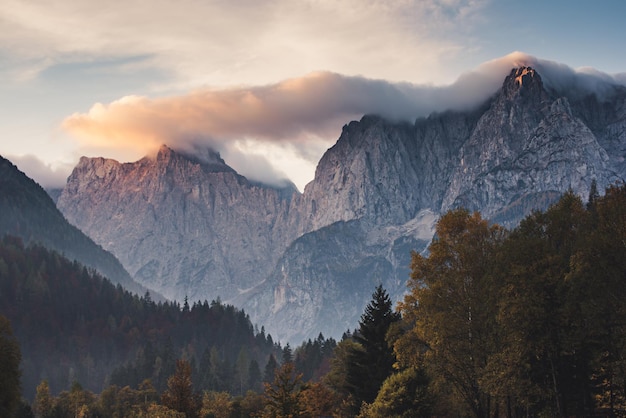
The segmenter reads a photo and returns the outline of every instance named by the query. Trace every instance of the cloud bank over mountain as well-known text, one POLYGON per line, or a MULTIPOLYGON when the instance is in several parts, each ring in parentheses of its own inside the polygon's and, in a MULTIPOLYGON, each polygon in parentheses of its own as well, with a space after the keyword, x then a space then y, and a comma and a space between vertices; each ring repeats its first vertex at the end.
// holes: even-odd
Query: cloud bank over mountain
POLYGON ((85 149, 105 154, 112 149, 122 153, 143 154, 151 152, 164 143, 175 148, 191 150, 199 145, 207 146, 222 153, 227 162, 239 171, 258 180, 269 182, 276 177, 284 177, 269 156, 268 150, 277 147, 289 149, 293 157, 308 163, 313 169, 323 150, 336 140, 342 125, 365 114, 377 114, 390 119, 412 121, 416 118, 447 110, 464 110, 481 104, 498 89, 511 68, 525 65, 537 68, 547 85, 570 94, 607 93, 612 85, 624 83, 624 75, 613 76, 591 69, 575 70, 565 65, 515 52, 501 58, 487 62, 470 72, 463 74, 452 84, 445 86, 419 85, 407 83, 395 83, 327 72, 319 72, 269 85, 193 91, 187 95, 156 98, 128 96, 107 104, 96 103, 87 113, 77 113, 65 119, 62 126, 75 137, 85 149))

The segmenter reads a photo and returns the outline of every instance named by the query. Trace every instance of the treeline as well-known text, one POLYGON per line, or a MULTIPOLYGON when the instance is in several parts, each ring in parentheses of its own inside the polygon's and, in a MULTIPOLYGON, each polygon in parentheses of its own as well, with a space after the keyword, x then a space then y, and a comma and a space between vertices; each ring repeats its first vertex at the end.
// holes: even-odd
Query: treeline
MULTIPOLYGON (((113 285, 93 271, 37 245, 25 247, 20 239, 7 236, 0 241, 0 311, 11 323, 22 352, 21 375, 23 394, 28 399, 34 399, 36 385, 46 379, 52 393, 59 393, 78 381, 87 390, 99 393, 108 385, 137 387, 147 378, 159 393, 164 390, 178 359, 188 359, 192 364, 196 386, 199 390, 217 390, 240 394, 250 389, 261 391, 266 366, 272 356, 281 359, 283 348, 262 330, 256 330, 244 312, 218 301, 187 304, 153 302, 149 294, 139 297, 113 285)), ((311 377, 317 373, 316 362, 321 366, 318 354, 307 354, 310 360, 302 361, 302 366, 311 377)), ((331 353, 334 342, 321 337, 311 345, 331 345, 331 353)))
MULTIPOLYGON (((601 198, 593 187, 587 204, 569 191, 549 210, 532 214, 510 232, 462 209, 451 211, 440 219, 427 256, 413 254, 408 294, 401 305, 404 332, 392 340, 399 370, 415 370, 428 379, 427 389, 431 408, 429 413, 438 416, 509 417, 557 417, 626 416, 626 186, 609 187, 601 198)), ((398 389, 380 394, 372 406, 379 415, 395 416, 392 400, 402 397, 398 389)))

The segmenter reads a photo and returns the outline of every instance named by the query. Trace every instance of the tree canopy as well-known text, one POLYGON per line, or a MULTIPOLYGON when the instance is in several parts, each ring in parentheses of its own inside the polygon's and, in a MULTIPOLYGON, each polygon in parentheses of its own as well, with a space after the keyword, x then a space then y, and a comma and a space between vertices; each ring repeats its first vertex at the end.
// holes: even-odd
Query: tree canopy
POLYGON ((476 417, 575 416, 591 416, 601 410, 612 416, 626 414, 626 306, 626 186, 612 186, 601 197, 594 190, 587 204, 570 191, 545 212, 534 212, 510 232, 462 209, 450 211, 440 219, 427 255, 413 254, 408 294, 401 305, 405 330, 394 342, 399 367, 423 369, 431 381, 429 388, 436 398, 433 412, 437 415, 471 415, 476 417))

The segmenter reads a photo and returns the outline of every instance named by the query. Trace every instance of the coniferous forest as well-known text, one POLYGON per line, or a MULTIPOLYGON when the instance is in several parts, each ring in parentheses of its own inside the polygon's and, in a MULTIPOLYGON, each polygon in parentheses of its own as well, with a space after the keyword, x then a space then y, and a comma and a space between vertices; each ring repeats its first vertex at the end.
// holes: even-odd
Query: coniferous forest
POLYGON ((5 236, 0 245, 0 387, 0 416, 71 417, 323 417, 610 417, 626 415, 626 186, 616 185, 599 194, 594 187, 586 203, 570 191, 545 212, 535 212, 510 231, 461 208, 442 215, 427 254, 413 254, 407 295, 397 307, 382 286, 376 287, 355 331, 346 333, 338 343, 322 336, 294 348, 282 346, 252 324, 245 313, 218 301, 177 304, 152 301, 148 293, 139 298, 76 263, 36 245, 25 247, 19 239, 5 236))

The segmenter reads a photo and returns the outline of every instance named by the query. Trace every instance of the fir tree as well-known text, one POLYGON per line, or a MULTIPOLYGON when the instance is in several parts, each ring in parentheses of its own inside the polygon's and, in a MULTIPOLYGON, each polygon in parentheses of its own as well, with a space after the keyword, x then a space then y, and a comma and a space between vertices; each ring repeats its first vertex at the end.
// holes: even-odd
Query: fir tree
POLYGON ((353 337, 363 350, 354 350, 350 353, 347 380, 358 405, 362 402, 371 403, 375 398, 381 385, 392 372, 395 356, 386 339, 388 330, 392 324, 400 320, 400 314, 393 311, 391 299, 384 288, 380 284, 375 290, 370 301, 361 317, 358 330, 353 337))
POLYGON ((263 382, 272 382, 274 378, 275 372, 278 366, 277 362, 273 354, 270 354, 270 356, 264 371, 263 382))

